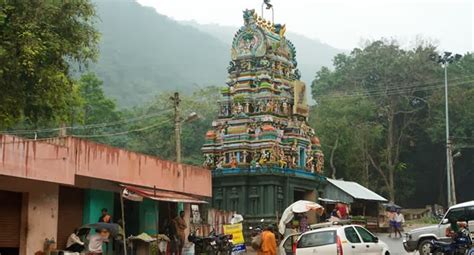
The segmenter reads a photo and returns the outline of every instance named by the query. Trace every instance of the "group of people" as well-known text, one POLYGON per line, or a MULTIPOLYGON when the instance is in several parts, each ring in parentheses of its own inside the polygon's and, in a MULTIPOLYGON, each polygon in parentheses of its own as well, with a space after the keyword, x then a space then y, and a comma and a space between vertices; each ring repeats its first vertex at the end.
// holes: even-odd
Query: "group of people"
POLYGON ((400 209, 397 209, 391 208, 388 213, 389 225, 389 235, 390 239, 392 237, 392 233, 394 233, 394 236, 396 239, 398 234, 400 239, 401 237, 402 239, 403 225, 405 221, 403 214, 402 214, 400 209))
MULTIPOLYGON (((85 232, 79 229, 75 229, 73 233, 68 238, 65 251, 67 251, 80 253, 86 250, 88 255, 98 255, 102 254, 102 245, 109 242, 110 232, 108 229, 96 229, 94 234, 88 232, 88 230, 85 232), (81 237, 86 237, 82 239, 81 237)), ((184 211, 181 211, 178 216, 171 220, 166 220, 163 225, 163 232, 170 239, 169 254, 174 255, 181 255, 185 241, 185 230, 188 228, 184 218, 184 211)), ((118 223, 118 234, 113 242, 117 244, 114 249, 117 253, 113 254, 122 254, 123 250, 123 243, 125 240, 125 233, 118 223)), ((112 223, 112 218, 105 207, 101 212, 101 215, 98 220, 99 223, 112 223)), ((121 221, 120 219, 117 223, 121 221)))
POLYGON ((335 222, 336 221, 345 220, 349 219, 349 209, 347 205, 343 203, 336 203, 333 209, 334 210, 324 210, 324 212, 321 219, 323 221, 335 222))
MULTIPOLYGON (((109 230, 104 228, 105 229, 96 229, 94 234, 89 233, 89 231, 81 234, 79 229, 75 229, 74 231, 68 238, 65 251, 77 252, 79 253, 85 250, 89 252, 86 254, 95 255, 102 254, 102 248, 103 244, 109 241, 110 234, 109 230), (87 237, 87 250, 86 248, 86 242, 79 237, 83 235, 87 237)), ((101 211, 101 215, 98 220, 98 222, 108 223, 112 223, 112 218, 109 214, 107 209, 103 208, 101 211)))

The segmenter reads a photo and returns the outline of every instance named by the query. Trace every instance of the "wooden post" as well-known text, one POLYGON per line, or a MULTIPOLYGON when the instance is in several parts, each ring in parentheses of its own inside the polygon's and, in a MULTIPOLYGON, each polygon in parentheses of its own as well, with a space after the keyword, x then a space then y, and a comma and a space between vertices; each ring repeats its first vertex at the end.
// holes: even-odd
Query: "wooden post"
POLYGON ((124 206, 123 193, 123 189, 120 194, 121 212, 122 216, 122 220, 123 236, 123 241, 124 255, 127 255, 126 235, 125 221, 124 206))
MULTIPOLYGON (((158 204, 157 206, 158 201, 154 200, 155 217, 156 219, 156 234, 160 233, 159 232, 159 219, 158 208, 158 204)), ((154 186, 154 196, 156 199, 156 186, 154 186)), ((158 241, 157 242, 158 244, 158 241)))
POLYGON ((175 131, 176 161, 177 163, 181 163, 181 122, 179 105, 181 101, 180 97, 178 92, 175 92, 173 96, 169 99, 173 101, 175 117, 174 115, 175 131))
POLYGON ((277 243, 280 244, 281 240, 281 233, 279 231, 279 213, 277 209, 276 214, 276 230, 278 234, 277 243))
MULTIPOLYGON (((154 200, 154 207, 156 222, 156 237, 158 237, 159 232, 159 217, 158 206, 158 202, 157 200, 154 200)), ((154 184, 154 198, 156 199, 156 187, 154 184)), ((159 242, 158 238, 156 240, 157 250, 159 246, 159 242)), ((160 254, 162 253, 158 250, 158 254, 160 254)), ((148 254, 151 254, 151 250, 150 253, 148 254)))

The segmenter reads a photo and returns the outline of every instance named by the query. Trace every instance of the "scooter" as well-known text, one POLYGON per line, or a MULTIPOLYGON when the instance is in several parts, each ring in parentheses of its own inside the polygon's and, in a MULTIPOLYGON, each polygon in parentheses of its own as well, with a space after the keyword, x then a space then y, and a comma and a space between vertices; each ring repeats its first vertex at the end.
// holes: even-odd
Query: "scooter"
POLYGON ((466 255, 464 254, 474 255, 474 250, 472 246, 472 240, 470 236, 470 233, 467 227, 466 228, 462 228, 452 242, 445 242, 434 240, 431 241, 432 246, 431 251, 434 255, 448 254, 446 255, 466 255))

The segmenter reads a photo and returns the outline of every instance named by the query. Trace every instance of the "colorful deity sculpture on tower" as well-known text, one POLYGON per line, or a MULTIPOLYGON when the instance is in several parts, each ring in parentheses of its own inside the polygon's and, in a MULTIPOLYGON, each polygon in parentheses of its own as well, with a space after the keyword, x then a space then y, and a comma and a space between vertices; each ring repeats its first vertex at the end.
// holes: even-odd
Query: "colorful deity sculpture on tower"
POLYGON ((213 129, 208 131, 206 135, 206 142, 202 149, 205 157, 204 165, 209 168, 215 170, 227 168, 256 169, 266 167, 304 170, 315 173, 321 173, 323 169, 324 159, 319 140, 314 131, 307 123, 309 110, 306 99, 306 86, 300 79, 300 73, 297 67, 295 46, 285 37, 286 26, 268 21, 257 15, 255 10, 245 10, 243 14, 244 24, 234 36, 231 52, 231 60, 227 69, 228 73, 227 86, 222 89, 223 100, 219 101, 219 116, 212 124, 213 129))

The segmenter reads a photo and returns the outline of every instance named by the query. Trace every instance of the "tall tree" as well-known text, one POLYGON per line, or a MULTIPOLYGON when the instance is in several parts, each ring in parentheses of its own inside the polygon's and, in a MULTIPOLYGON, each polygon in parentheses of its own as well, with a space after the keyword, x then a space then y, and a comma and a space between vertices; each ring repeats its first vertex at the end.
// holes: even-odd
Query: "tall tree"
POLYGON ((111 99, 106 97, 103 90, 103 82, 93 73, 87 73, 82 75, 76 85, 79 98, 78 103, 72 110, 72 116, 71 123, 72 129, 70 134, 81 137, 86 137, 95 141, 116 146, 122 146, 126 143, 124 137, 106 135, 114 133, 120 132, 128 128, 122 117, 123 113, 116 108, 116 103, 111 99))
POLYGON ((8 1, 2 0, 0 4, 0 88, 2 92, 0 99, 0 126, 9 127, 22 118, 34 122, 41 120, 68 119, 70 115, 71 95, 74 91, 72 78, 70 74, 71 63, 85 64, 96 57, 97 51, 96 46, 99 36, 93 25, 95 11, 93 6, 89 0, 63 1, 38 1, 34 0, 14 1, 8 1))
MULTIPOLYGON (((127 149, 162 157, 166 159, 172 160, 176 159, 175 150, 174 115, 170 98, 173 93, 162 93, 149 103, 141 107, 137 107, 131 114, 141 116, 157 113, 162 113, 157 116, 140 122, 133 126, 131 129, 136 129, 153 127, 142 132, 131 134, 128 139, 127 149)), ((190 95, 181 95, 181 101, 180 106, 181 112, 181 116, 184 120, 190 113, 195 112, 199 115, 198 119, 191 122, 183 122, 181 139, 182 145, 183 162, 197 165, 201 165, 203 161, 203 157, 201 152, 201 148, 205 141, 205 132, 211 128, 212 120, 217 116, 217 106, 216 102, 220 97, 219 89, 215 87, 207 87, 197 91, 190 95)))
POLYGON ((82 124, 86 125, 93 124, 116 121, 119 119, 119 114, 116 108, 116 103, 112 100, 108 98, 104 95, 103 86, 103 82, 97 78, 96 74, 90 73, 82 75, 79 81, 79 94, 82 99, 82 103, 80 111, 80 115, 82 118, 82 124))
MULTIPOLYGON (((401 159, 402 150, 404 145, 410 142, 411 133, 420 123, 420 119, 429 108, 428 98, 431 88, 439 85, 439 77, 435 71, 436 64, 430 61, 430 55, 435 52, 434 46, 421 44, 413 49, 405 50, 399 47, 398 43, 391 41, 376 41, 369 44, 364 49, 354 49, 349 55, 341 54, 335 57, 335 70, 331 71, 326 69, 319 72, 312 86, 315 98, 336 99, 353 99, 360 97, 374 105, 373 115, 361 116, 360 123, 367 127, 371 126, 380 128, 381 138, 372 141, 370 152, 366 154, 371 166, 380 175, 385 190, 391 201, 395 201, 395 183, 397 174, 406 168, 406 164, 401 159), (373 122, 377 125, 369 124, 373 122)), ((352 104, 355 112, 359 112, 358 104, 352 104)), ((322 119, 318 121, 326 121, 322 119)))

